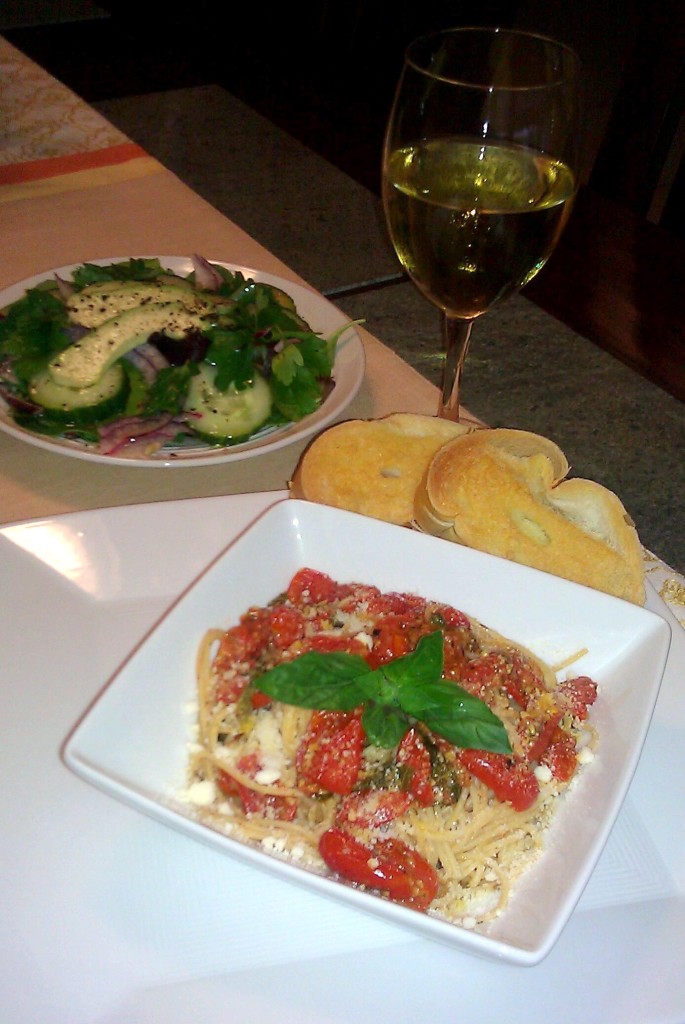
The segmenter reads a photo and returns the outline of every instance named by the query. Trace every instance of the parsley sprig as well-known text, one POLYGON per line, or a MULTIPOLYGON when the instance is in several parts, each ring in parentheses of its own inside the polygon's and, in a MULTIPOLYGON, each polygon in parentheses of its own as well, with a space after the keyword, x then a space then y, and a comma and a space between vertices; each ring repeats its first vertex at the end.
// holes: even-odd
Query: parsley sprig
POLYGON ((66 329, 68 319, 64 303, 52 292, 43 288, 35 288, 30 290, 20 299, 8 307, 5 315, 0 318, 0 358, 10 358, 15 376, 20 382, 25 383, 36 373, 42 369, 51 358, 70 344, 70 339, 66 329))
POLYGON ((414 721, 421 721, 433 732, 459 747, 481 749, 504 754, 512 753, 505 727, 487 704, 454 682, 443 679, 443 634, 438 630, 422 638, 414 651, 372 670, 361 656, 340 652, 328 653, 308 652, 289 662, 283 663, 255 678, 253 684, 257 690, 281 702, 311 709, 348 711, 362 706, 362 724, 370 744, 386 748, 396 746, 414 721))

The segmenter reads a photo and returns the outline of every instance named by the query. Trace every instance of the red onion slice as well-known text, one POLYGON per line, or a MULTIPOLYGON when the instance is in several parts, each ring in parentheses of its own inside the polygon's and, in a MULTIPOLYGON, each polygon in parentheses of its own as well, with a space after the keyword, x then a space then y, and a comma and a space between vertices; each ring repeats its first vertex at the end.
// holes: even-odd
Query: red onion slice
POLYGON ((142 374, 147 382, 154 380, 159 371, 169 366, 169 362, 162 354, 156 346, 145 342, 129 352, 124 358, 128 359, 142 374))
POLYGON ((174 438, 182 427, 178 419, 170 415, 166 414, 151 418, 129 417, 116 421, 100 429, 100 443, 98 448, 101 453, 107 455, 121 455, 134 457, 142 448, 146 454, 151 454, 161 448, 164 443, 174 438))
POLYGON ((218 290, 223 282, 223 278, 217 269, 211 265, 211 263, 203 257, 197 254, 193 254, 191 258, 195 274, 195 285, 201 289, 213 291, 218 290))
POLYGON ((66 280, 55 274, 55 279, 60 297, 65 301, 74 293, 75 289, 73 283, 66 280))

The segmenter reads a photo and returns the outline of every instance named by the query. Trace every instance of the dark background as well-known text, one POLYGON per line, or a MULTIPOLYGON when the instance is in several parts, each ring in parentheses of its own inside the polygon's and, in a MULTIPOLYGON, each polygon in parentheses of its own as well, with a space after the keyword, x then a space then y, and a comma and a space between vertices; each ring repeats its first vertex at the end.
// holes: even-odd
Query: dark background
POLYGON ((471 24, 510 26, 549 34, 574 47, 583 61, 586 99, 586 159, 579 196, 553 259, 526 288, 526 297, 681 400, 685 400, 685 319, 682 312, 685 289, 685 2, 681 0, 408 0, 308 0, 280 5, 197 0, 182 5, 129 0, 0 0, 0 33, 90 103, 197 85, 222 86, 377 194, 379 190, 382 137, 406 43, 430 29, 471 24))
POLYGON ((586 179, 593 189, 672 231, 685 236, 683 171, 678 132, 685 107, 685 4, 680 0, 515 0, 427 0, 423 3, 379 0, 301 0, 288 4, 249 4, 196 1, 180 4, 71 0, 51 2, 0 2, 0 32, 89 102, 200 84, 220 84, 377 192, 382 133, 407 42, 423 32, 452 25, 483 24, 524 27, 556 36, 578 49, 587 67, 587 106, 592 157, 586 179), (651 213, 657 189, 662 199, 651 213))

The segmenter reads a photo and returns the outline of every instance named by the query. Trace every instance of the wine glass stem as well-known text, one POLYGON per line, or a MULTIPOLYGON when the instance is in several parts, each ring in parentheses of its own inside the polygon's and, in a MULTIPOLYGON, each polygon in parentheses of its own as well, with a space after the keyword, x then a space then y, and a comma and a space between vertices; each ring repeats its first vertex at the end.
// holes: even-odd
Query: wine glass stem
POLYGON ((439 413, 441 417, 458 421, 461 377, 464 363, 469 345, 473 321, 456 318, 443 311, 441 315, 442 324, 443 348, 445 359, 439 413))

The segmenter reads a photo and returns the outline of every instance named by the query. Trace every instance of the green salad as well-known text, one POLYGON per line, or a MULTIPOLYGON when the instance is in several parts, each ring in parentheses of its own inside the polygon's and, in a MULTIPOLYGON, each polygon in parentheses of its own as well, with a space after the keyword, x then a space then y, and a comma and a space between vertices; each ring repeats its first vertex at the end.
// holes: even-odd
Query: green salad
POLYGON ((0 313, 0 396, 16 426, 41 434, 79 441, 101 455, 147 456, 163 448, 236 445, 262 433, 300 420, 317 410, 333 387, 332 373, 337 340, 349 324, 326 338, 314 332, 297 310, 293 299, 280 289, 194 256, 192 272, 184 277, 165 268, 157 258, 135 258, 102 266, 90 263, 78 267, 68 282, 56 276, 30 289, 0 313))

